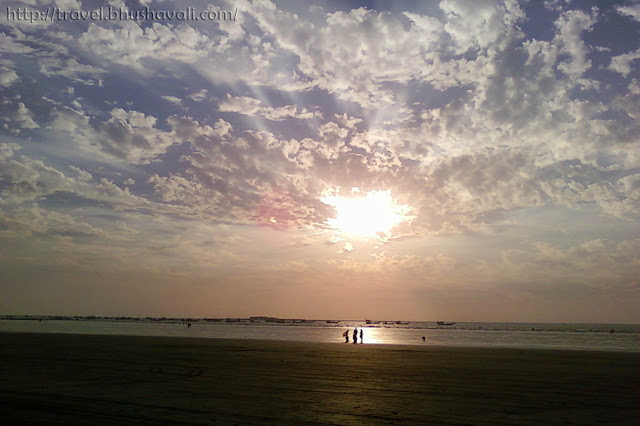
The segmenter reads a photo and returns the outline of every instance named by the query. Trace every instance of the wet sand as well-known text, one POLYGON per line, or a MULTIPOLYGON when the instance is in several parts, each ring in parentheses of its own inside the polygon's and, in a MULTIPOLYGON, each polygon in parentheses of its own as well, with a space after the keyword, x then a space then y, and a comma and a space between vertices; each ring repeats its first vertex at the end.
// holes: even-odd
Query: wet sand
POLYGON ((15 333, 0 333, 0 405, 3 418, 14 424, 279 424, 400 424, 413 425, 436 424, 494 425, 511 424, 626 424, 638 426, 640 420, 640 366, 638 354, 572 351, 518 349, 451 348, 420 346, 395 346, 182 338, 15 333))

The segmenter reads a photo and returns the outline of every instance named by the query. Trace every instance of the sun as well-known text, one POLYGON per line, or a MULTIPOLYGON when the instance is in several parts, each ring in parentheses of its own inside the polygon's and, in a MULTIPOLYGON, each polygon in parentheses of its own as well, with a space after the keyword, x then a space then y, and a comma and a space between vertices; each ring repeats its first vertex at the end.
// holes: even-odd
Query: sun
POLYGON ((336 217, 328 219, 327 223, 331 228, 335 229, 345 235, 372 238, 388 235, 393 227, 408 219, 409 206, 397 204, 392 197, 390 190, 382 191, 371 190, 362 196, 358 188, 352 188, 352 196, 346 197, 335 195, 326 196, 321 200, 336 210, 336 217))

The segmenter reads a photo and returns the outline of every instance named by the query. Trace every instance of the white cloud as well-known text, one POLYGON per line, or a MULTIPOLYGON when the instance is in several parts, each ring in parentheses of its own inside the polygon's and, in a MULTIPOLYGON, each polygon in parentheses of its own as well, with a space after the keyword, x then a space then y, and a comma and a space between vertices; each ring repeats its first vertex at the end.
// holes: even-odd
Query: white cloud
POLYGON ((41 127, 33 120, 34 114, 26 107, 24 103, 20 102, 19 101, 17 110, 12 118, 17 123, 20 128, 25 129, 34 129, 41 127))
POLYGON ((174 104, 178 105, 182 105, 182 101, 180 98, 172 96, 162 96, 162 98, 174 104))
POLYGON ((353 247, 352 243, 347 241, 346 243, 345 241, 343 248, 338 252, 341 253, 348 253, 353 251, 354 249, 354 245, 353 247))
POLYGON ((269 120, 276 121, 282 121, 289 117, 304 119, 312 118, 317 115, 304 108, 299 112, 297 107, 293 105, 288 105, 277 107, 263 106, 261 100, 249 97, 237 97, 227 94, 227 98, 219 106, 219 110, 223 112, 233 112, 251 116, 260 116, 269 120))
POLYGON ((119 28, 106 28, 91 22, 88 29, 78 40, 80 46, 84 47, 88 53, 93 54, 96 60, 104 64, 119 64, 127 66, 143 74, 148 74, 152 63, 160 64, 164 61, 171 62, 180 62, 189 64, 209 56, 213 43, 208 37, 192 27, 183 23, 175 27, 171 24, 163 25, 156 22, 150 27, 142 29, 135 21, 124 21, 119 23, 119 28))
POLYGON ((187 96, 189 98, 196 102, 200 102, 206 99, 207 94, 207 90, 206 89, 202 89, 202 90, 193 93, 187 96))
POLYGON ((640 3, 634 3, 636 4, 631 4, 624 6, 617 6, 616 9, 619 13, 630 17, 634 20, 638 22, 640 22, 640 3))
POLYGON ((4 33, 0 33, 0 52, 11 54, 23 54, 35 52, 34 48, 30 47, 26 44, 16 40, 16 38, 9 36, 4 33))
POLYGON ((611 62, 608 68, 619 73, 625 77, 631 72, 632 68, 631 63, 640 59, 640 48, 634 52, 627 53, 611 57, 611 62))
POLYGON ((88 172, 75 166, 69 166, 69 169, 73 170, 78 175, 77 180, 85 182, 89 182, 93 180, 93 176, 88 172))
POLYGON ((560 17, 556 22, 557 33, 555 41, 561 46, 561 52, 569 54, 572 60, 568 62, 560 62, 557 68, 573 78, 581 77, 591 66, 591 61, 587 59, 587 48, 585 43, 581 37, 581 33, 585 31, 591 31, 597 20, 597 8, 594 8, 591 15, 581 11, 573 10, 562 13, 560 17))
POLYGON ((319 113, 310 112, 306 107, 299 110, 297 106, 293 105, 288 105, 277 107, 264 106, 261 100, 249 97, 237 97, 227 94, 227 98, 219 104, 218 109, 223 112, 233 112, 250 116, 260 116, 269 120, 276 121, 281 121, 291 117, 301 119, 311 119, 319 116, 319 113))
POLYGON ((0 86, 9 87, 13 84, 20 80, 20 79, 16 72, 15 73, 14 65, 13 61, 5 60, 0 60, 0 86))
POLYGON ((98 151, 105 155, 135 164, 144 164, 165 153, 167 148, 176 142, 174 135, 170 132, 165 132, 155 128, 156 118, 138 111, 126 111, 120 108, 116 108, 111 111, 111 118, 94 126, 90 124, 89 117, 78 111, 66 107, 54 109, 54 119, 50 126, 52 130, 65 134, 76 143, 79 148, 89 152, 98 151))
POLYGON ((88 83, 92 85, 97 84, 97 81, 88 81, 79 76, 81 76, 97 78, 100 75, 105 73, 104 69, 94 66, 80 63, 74 58, 44 57, 46 58, 39 58, 38 63, 40 67, 40 72, 44 75, 49 77, 62 76, 76 82, 88 83))
POLYGON ((506 1, 501 3, 490 0, 475 1, 471 0, 444 0, 439 4, 446 17, 445 31, 453 38, 458 55, 474 49, 488 50, 503 50, 513 35, 516 23, 524 18, 524 14, 516 1, 506 1))

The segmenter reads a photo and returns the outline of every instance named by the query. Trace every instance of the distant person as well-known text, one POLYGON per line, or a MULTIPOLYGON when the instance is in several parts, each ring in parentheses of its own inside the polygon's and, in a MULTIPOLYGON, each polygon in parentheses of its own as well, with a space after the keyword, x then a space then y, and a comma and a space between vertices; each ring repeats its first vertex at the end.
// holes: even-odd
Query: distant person
POLYGON ((363 343, 363 331, 361 328, 359 333, 360 337, 360 343, 363 343))
POLYGON ((426 337, 424 336, 422 336, 422 341, 425 342, 426 341, 426 337))
POLYGON ((187 323, 187 328, 191 328, 191 323, 187 323))
POLYGON ((353 332, 353 342, 354 344, 357 343, 357 334, 358 332, 357 327, 356 327, 353 332))
POLYGON ((348 330, 343 333, 343 337, 345 337, 345 343, 348 343, 349 341, 349 331, 351 330, 348 330))

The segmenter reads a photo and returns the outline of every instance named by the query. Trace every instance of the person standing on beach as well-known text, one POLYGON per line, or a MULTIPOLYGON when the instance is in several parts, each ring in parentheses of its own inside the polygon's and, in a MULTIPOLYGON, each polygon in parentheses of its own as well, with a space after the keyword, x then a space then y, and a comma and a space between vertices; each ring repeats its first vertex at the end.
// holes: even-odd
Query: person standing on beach
POLYGON ((354 344, 357 343, 357 334, 358 332, 357 327, 356 327, 353 332, 353 342, 354 344))
POLYGON ((360 332, 360 342, 362 345, 363 341, 363 331, 361 327, 360 332))
POLYGON ((343 333, 343 337, 345 337, 345 343, 348 343, 349 341, 349 331, 351 330, 348 330, 343 333))

